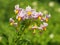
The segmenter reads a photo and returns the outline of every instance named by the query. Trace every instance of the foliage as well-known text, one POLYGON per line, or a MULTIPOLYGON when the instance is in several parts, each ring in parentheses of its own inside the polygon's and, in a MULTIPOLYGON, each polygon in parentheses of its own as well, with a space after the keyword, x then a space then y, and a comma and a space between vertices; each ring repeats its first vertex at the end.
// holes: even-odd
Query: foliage
MULTIPOLYGON (((50 6, 50 2, 51 2, 51 0, 29 0, 27 1, 27 0, 0 0, 0 45, 60 45, 60 20, 59 19, 60 19, 60 6, 59 6, 59 3, 55 1, 52 1, 53 6, 50 6), (30 5, 32 8, 35 8, 37 11, 42 11, 43 13, 50 12, 51 13, 51 16, 52 16, 48 23, 49 23, 49 26, 47 27, 47 30, 43 32, 41 35, 40 33, 39 34, 37 30, 35 35, 32 33, 32 31, 29 30, 27 31, 27 28, 28 26, 26 26, 24 27, 24 23, 28 22, 28 21, 25 21, 22 23, 20 28, 23 27, 26 28, 25 30, 26 30, 24 33, 21 31, 22 29, 20 30, 22 34, 23 33, 23 35, 20 35, 20 33, 19 34, 16 31, 14 27, 12 27, 9 25, 9 18, 15 15, 14 13, 14 7, 16 4, 19 4, 21 8, 25 8, 26 6, 30 5), (50 34, 53 34, 54 36, 52 36, 53 38, 50 38, 50 34), (22 37, 19 39, 19 36, 17 37, 17 35, 20 35, 22 37), (19 39, 19 40, 18 39, 19 39)), ((32 23, 33 24, 33 23, 32 23)))

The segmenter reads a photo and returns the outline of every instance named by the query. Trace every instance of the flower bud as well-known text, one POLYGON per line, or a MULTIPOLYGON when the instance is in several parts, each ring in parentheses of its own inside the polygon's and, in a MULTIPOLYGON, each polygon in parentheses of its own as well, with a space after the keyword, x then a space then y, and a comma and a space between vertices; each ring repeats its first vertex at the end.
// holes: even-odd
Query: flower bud
POLYGON ((35 34, 36 30, 35 32, 35 28, 33 31, 33 34, 35 34))
POLYGON ((48 26, 48 25, 49 24, 44 22, 43 24, 45 27, 48 26))
POLYGON ((13 18, 10 18, 9 20, 10 22, 14 22, 13 18))
POLYGON ((50 18, 51 17, 50 13, 49 15, 46 15, 46 18, 50 18))
POLYGON ((10 22, 11 27, 12 26, 14 22, 14 21, 11 17, 9 20, 10 22))
POLYGON ((19 25, 16 23, 14 23, 14 26, 17 27, 19 25))
POLYGON ((36 25, 31 28, 33 29, 37 29, 37 25, 35 24, 36 25))

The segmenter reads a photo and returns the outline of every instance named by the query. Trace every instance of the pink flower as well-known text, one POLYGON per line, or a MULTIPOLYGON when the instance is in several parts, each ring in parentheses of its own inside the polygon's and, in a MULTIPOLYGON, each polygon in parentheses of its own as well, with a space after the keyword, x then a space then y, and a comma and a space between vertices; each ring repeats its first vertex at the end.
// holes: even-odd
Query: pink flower
POLYGON ((14 22, 13 18, 10 18, 9 21, 10 21, 10 25, 13 25, 14 23, 14 22))
POLYGON ((12 18, 10 18, 9 21, 14 23, 14 19, 12 18))
POLYGON ((43 16, 43 13, 41 12, 38 13, 39 16, 43 16))
POLYGON ((48 23, 45 23, 44 21, 44 23, 40 25, 41 26, 37 28, 40 30, 46 30, 46 28, 48 25, 48 23))
POLYGON ((34 11, 36 10, 32 9, 29 5, 27 8, 26 6, 26 15, 31 16, 33 12, 34 11))
POLYGON ((43 30, 43 28, 42 27, 38 27, 39 30, 43 30))
MULTIPOLYGON (((26 9, 19 8, 19 5, 15 5, 15 10, 14 11, 16 15, 17 13, 16 19, 19 21, 23 20, 22 21, 26 19, 38 19, 42 21, 43 21, 43 25, 42 23, 39 27, 35 24, 33 27, 31 27, 33 30, 33 32, 34 34, 36 29, 42 30, 46 30, 46 28, 48 25, 48 23, 46 23, 51 16, 50 14, 48 15, 43 15, 43 13, 41 12, 36 12, 36 10, 31 8, 30 6, 27 6, 26 9)), ((10 25, 16 26, 17 28, 18 24, 19 23, 15 23, 14 19, 12 18, 10 18, 9 21, 10 21, 10 25)))
POLYGON ((50 13, 49 15, 46 15, 46 18, 50 18, 51 17, 50 13))
POLYGON ((18 13, 18 16, 17 14, 16 19, 19 19, 17 18, 23 19, 25 15, 25 12, 23 8, 22 11, 18 13))
POLYGON ((22 8, 19 8, 19 5, 15 5, 15 11, 14 9, 15 14, 17 14, 21 12, 22 8))
POLYGON ((40 30, 43 30, 44 26, 42 23, 39 28, 38 26, 39 31, 40 30))
POLYGON ((43 17, 42 16, 41 21, 45 21, 46 19, 47 18, 43 17))
POLYGON ((32 14, 32 18, 38 18, 38 12, 34 11, 32 14))

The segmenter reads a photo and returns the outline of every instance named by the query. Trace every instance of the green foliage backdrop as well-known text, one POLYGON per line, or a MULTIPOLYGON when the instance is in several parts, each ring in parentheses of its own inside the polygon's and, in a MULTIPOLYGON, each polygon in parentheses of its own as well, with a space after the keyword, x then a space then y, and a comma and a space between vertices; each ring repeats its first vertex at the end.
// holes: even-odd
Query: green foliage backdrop
POLYGON ((60 4, 59 0, 0 0, 0 45, 60 45, 60 4), (15 16, 14 11, 14 6, 17 4, 19 4, 21 8, 24 8, 28 6, 29 5, 33 8, 37 10, 38 11, 42 11, 43 13, 47 13, 48 11, 51 15, 51 19, 50 17, 48 24, 50 25, 46 28, 48 29, 41 34, 38 33, 38 30, 34 36, 32 32, 33 31, 28 30, 27 27, 28 27, 26 23, 26 22, 29 22, 27 20, 23 22, 25 22, 25 23, 21 23, 21 28, 20 26, 20 32, 18 33, 23 33, 23 35, 17 34, 16 29, 13 27, 9 25, 9 18, 15 16), (50 37, 50 34, 53 34, 53 38, 50 37), (24 31, 26 32, 21 31, 23 29, 21 29, 22 28, 27 31, 24 31), (19 35, 22 37, 20 39, 19 36, 17 37, 17 35, 19 35), (17 39, 18 37, 19 39, 17 39), (53 4, 50 4, 51 3, 53 4))

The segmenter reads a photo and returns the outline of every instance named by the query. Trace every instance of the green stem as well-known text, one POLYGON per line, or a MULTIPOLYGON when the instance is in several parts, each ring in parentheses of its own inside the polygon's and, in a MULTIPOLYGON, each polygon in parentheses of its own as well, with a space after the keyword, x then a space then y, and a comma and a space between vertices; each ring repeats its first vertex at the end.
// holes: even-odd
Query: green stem
POLYGON ((20 29, 20 24, 19 26, 20 23, 18 21, 18 28, 17 26, 18 30, 17 28, 18 32, 17 35, 18 37, 15 41, 16 44, 17 42, 17 41, 21 39, 21 38, 24 33, 24 31, 25 27, 22 31, 21 29, 22 32, 21 33, 19 27, 20 29))

